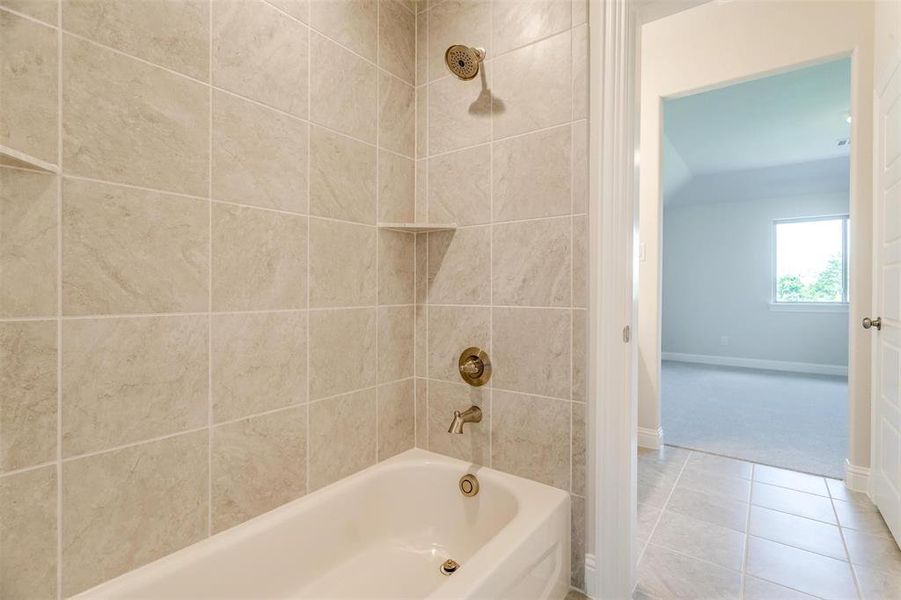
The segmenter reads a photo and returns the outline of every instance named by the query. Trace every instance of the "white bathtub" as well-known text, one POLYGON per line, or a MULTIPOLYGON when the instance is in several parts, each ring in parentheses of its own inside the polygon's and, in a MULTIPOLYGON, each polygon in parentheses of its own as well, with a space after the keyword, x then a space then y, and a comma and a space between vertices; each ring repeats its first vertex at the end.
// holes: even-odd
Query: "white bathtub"
POLYGON ((270 512, 80 594, 78 598, 193 599, 315 599, 410 598, 561 599, 567 594, 570 569, 570 500, 565 492, 528 480, 417 449, 402 454, 270 512), (476 473, 482 488, 476 497, 463 497, 457 483, 464 473, 476 473), (438 568, 449 557, 463 565, 454 575, 444 576, 438 568))

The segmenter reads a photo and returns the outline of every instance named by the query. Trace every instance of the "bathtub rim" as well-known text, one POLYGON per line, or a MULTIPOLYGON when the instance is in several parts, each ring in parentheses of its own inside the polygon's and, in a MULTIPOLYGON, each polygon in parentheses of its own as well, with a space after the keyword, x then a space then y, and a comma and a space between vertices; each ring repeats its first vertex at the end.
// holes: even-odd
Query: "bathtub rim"
POLYGON ((96 600, 127 591, 155 581, 162 572, 175 570, 187 563, 215 554, 218 550, 232 547, 242 539, 278 526, 300 513, 327 502, 334 496, 352 492, 352 488, 360 486, 384 473, 407 468, 436 466, 440 468, 457 471, 461 476, 466 473, 476 474, 481 481, 496 484, 511 493, 516 503, 516 513, 497 533, 485 542, 461 567, 456 578, 452 578, 434 590, 433 594, 445 588, 476 588, 490 576, 510 555, 510 550, 521 546, 564 506, 571 519, 570 494, 565 490, 476 463, 465 461, 419 448, 411 448, 247 520, 96 585, 70 597, 74 600, 96 600), (522 502, 525 495, 530 501, 522 502))

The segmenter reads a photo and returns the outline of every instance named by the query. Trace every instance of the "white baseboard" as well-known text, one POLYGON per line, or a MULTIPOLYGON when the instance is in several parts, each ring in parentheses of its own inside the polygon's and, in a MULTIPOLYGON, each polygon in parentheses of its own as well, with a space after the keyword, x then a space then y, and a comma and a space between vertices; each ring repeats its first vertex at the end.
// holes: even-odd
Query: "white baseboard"
POLYGON ((847 366, 785 361, 704 355, 668 352, 663 352, 661 356, 662 360, 723 366, 768 370, 826 375, 847 376, 848 372, 847 366))
POLYGON ((846 458, 845 463, 845 483, 846 487, 853 491, 865 493, 869 492, 869 478, 870 472, 869 468, 852 465, 846 458))
POLYGON ((637 442, 639 447, 651 449, 658 449, 663 446, 663 430, 661 426, 656 429, 639 427, 637 429, 637 442))
POLYGON ((594 555, 590 553, 586 553, 585 558, 585 579, 586 595, 590 598, 597 598, 598 585, 596 564, 596 560, 594 555))

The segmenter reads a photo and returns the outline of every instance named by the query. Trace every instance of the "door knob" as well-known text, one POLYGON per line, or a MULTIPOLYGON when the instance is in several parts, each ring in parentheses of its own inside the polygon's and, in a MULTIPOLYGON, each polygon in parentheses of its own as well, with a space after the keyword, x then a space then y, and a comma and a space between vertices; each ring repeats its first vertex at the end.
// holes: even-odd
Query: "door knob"
POLYGON ((881 316, 874 319, 868 318, 870 317, 865 317, 862 322, 863 329, 869 329, 873 327, 877 330, 881 330, 881 316))

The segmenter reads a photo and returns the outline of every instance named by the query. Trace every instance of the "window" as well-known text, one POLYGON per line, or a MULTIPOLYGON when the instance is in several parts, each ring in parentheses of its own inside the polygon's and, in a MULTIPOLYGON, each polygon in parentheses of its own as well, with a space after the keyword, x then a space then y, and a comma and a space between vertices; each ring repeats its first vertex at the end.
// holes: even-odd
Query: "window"
POLYGON ((847 304, 849 283, 848 274, 848 216, 843 216, 824 217, 775 221, 775 257, 774 300, 776 304, 822 304, 832 305, 847 304))

